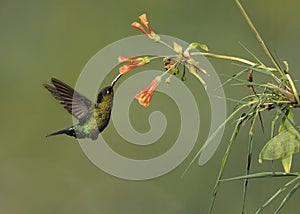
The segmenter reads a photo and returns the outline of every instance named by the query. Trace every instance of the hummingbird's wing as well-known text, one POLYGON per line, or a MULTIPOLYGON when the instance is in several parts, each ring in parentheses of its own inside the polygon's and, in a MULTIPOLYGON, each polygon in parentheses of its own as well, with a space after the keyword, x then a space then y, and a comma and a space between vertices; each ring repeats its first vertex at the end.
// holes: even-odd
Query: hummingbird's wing
POLYGON ((80 94, 71 87, 65 83, 55 78, 51 78, 51 81, 54 86, 47 84, 43 84, 43 85, 63 106, 67 111, 75 117, 81 122, 84 122, 92 113, 93 108, 94 110, 94 103, 84 96, 80 94))

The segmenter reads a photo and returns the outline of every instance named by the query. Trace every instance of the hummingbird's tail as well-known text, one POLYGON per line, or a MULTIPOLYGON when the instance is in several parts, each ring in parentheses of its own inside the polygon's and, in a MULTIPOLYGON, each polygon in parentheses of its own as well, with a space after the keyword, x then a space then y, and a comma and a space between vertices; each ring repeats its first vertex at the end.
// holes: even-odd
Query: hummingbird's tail
POLYGON ((73 126, 67 129, 61 130, 50 134, 45 137, 48 137, 62 134, 66 134, 70 136, 76 137, 76 134, 75 129, 73 126))

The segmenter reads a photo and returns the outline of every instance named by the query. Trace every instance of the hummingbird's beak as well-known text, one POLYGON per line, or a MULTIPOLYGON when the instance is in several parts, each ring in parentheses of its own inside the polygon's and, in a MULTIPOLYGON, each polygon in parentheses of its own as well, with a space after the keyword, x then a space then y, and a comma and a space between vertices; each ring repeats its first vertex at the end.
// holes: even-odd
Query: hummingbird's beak
POLYGON ((122 75, 123 74, 120 74, 112 81, 111 86, 112 88, 118 80, 122 75))

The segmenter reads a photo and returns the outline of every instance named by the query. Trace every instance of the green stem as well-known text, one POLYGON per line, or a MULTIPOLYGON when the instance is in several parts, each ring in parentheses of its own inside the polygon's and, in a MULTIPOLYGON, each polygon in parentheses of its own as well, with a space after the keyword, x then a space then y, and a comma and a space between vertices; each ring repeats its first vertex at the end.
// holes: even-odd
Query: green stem
POLYGON ((260 65, 254 62, 250 61, 249 60, 238 57, 225 55, 217 54, 205 52, 194 52, 190 54, 192 55, 190 56, 203 56, 215 58, 227 60, 239 62, 250 66, 256 66, 258 68, 262 69, 266 69, 266 70, 275 72, 278 71, 276 68, 272 68, 264 66, 265 65, 260 65))
POLYGON ((174 48, 170 46, 170 45, 165 42, 161 40, 156 41, 159 43, 160 43, 165 46, 169 48, 174 51, 174 48))
POLYGON ((253 30, 258 40, 258 41, 267 55, 270 59, 277 70, 280 74, 282 76, 284 76, 285 75, 278 64, 275 60, 271 53, 265 44, 262 38, 255 27, 253 23, 247 14, 245 10, 239 1, 240 0, 236 0, 236 3, 240 10, 242 14, 246 20, 251 29, 253 30))
POLYGON ((286 76, 289 82, 294 95, 296 100, 299 105, 300 103, 299 96, 293 81, 290 75, 288 74, 286 74, 286 76))

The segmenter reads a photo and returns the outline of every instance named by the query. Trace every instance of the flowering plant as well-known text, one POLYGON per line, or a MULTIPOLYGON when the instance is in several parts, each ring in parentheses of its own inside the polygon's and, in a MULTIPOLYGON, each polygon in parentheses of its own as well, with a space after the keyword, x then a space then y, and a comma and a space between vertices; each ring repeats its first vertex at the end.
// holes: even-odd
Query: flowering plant
MULTIPOLYGON (((213 192, 210 212, 212 212, 219 187, 221 182, 237 180, 244 180, 243 205, 243 213, 249 179, 268 177, 287 177, 289 176, 296 177, 283 186, 265 203, 258 209, 257 213, 261 212, 264 208, 268 205, 281 193, 294 183, 294 187, 286 195, 278 207, 277 212, 283 207, 300 185, 300 172, 291 173, 292 158, 294 154, 300 151, 300 129, 296 126, 293 112, 295 108, 299 108, 300 101, 298 93, 290 73, 288 64, 285 60, 281 63, 275 60, 251 20, 238 0, 235 0, 238 6, 250 27, 254 32, 262 48, 273 64, 268 66, 258 59, 254 62, 239 57, 217 54, 209 52, 208 47, 204 44, 192 41, 186 49, 174 42, 172 46, 161 40, 160 36, 150 27, 146 14, 139 16, 140 22, 133 22, 132 26, 138 29, 149 39, 159 43, 173 50, 175 54, 174 56, 147 56, 130 58, 119 56, 119 62, 128 64, 121 65, 119 69, 120 74, 124 75, 131 70, 149 63, 153 60, 158 59, 162 59, 165 71, 161 75, 157 76, 140 92, 135 97, 141 105, 148 107, 155 92, 165 75, 169 75, 164 82, 170 83, 170 77, 181 72, 178 66, 182 65, 183 69, 181 79, 183 82, 186 78, 186 70, 198 79, 205 89, 207 83, 203 80, 202 75, 210 76, 193 57, 196 56, 203 56, 238 62, 244 65, 245 69, 236 74, 223 84, 226 84, 232 81, 236 81, 241 85, 250 89, 250 94, 237 101, 237 105, 235 109, 224 122, 215 132, 216 133, 231 120, 240 114, 241 116, 236 119, 236 124, 229 141, 227 149, 223 157, 220 171, 213 192), (258 159, 261 164, 265 160, 281 160, 284 172, 273 172, 275 171, 254 173, 251 172, 252 154, 254 138, 254 124, 258 121, 264 131, 264 126, 262 122, 262 114, 271 110, 275 111, 271 125, 270 139, 266 143, 260 153, 258 159), (250 124, 247 160, 247 165, 245 175, 231 178, 223 178, 224 169, 233 144, 236 140, 238 134, 247 122, 250 124), (268 77, 268 82, 254 82, 254 77, 262 75, 268 77), (201 50, 197 52, 190 52, 196 49, 201 50), (241 77, 246 74, 246 79, 241 77), (279 127, 276 131, 276 128, 279 122, 279 127)), ((206 147, 212 139, 208 139, 195 156, 187 168, 188 169, 206 147)))

